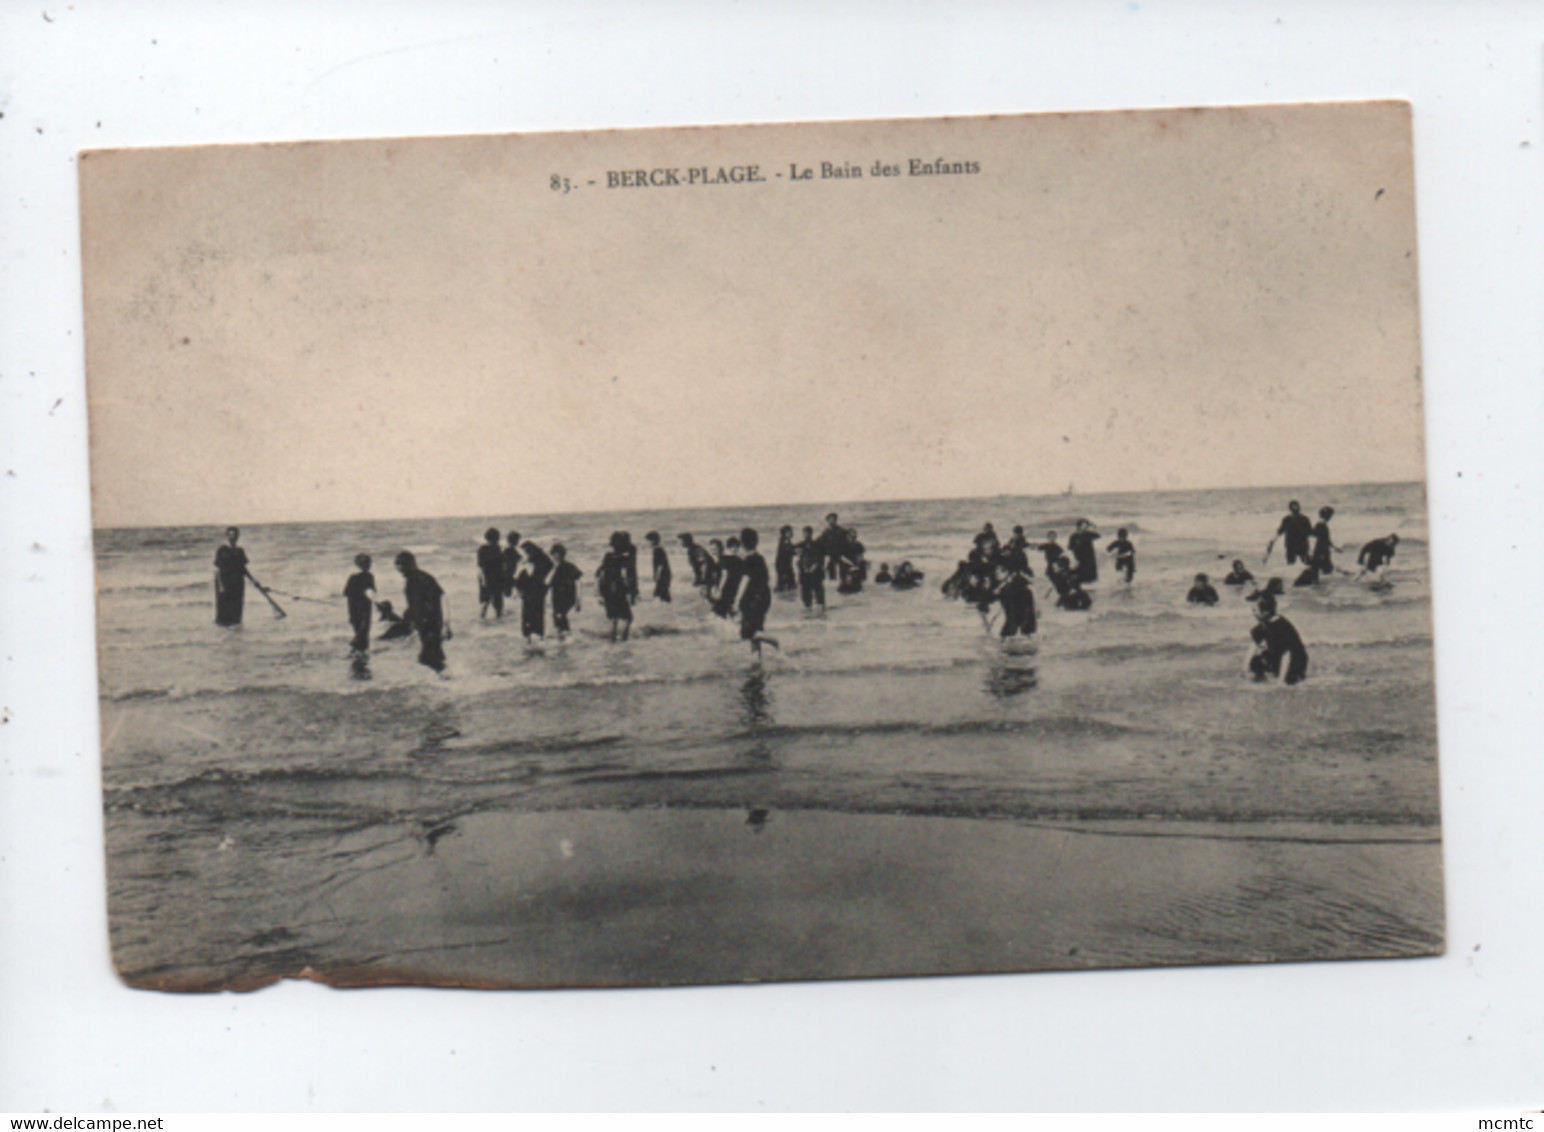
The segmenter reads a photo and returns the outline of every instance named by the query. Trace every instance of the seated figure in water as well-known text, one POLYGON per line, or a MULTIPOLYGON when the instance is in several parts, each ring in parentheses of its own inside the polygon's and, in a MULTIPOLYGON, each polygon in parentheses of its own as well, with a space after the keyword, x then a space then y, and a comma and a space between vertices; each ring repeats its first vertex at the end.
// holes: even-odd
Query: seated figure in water
POLYGON ((1204 573, 1195 574, 1193 585, 1189 591, 1186 599, 1188 603, 1215 606, 1219 600, 1218 592, 1210 583, 1208 575, 1204 573))

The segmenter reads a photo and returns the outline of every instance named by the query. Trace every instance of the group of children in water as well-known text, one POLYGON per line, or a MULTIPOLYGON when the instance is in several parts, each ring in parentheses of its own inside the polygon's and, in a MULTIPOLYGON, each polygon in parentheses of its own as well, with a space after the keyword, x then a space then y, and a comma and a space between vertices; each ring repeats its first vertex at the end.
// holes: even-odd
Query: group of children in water
MULTIPOLYGON (((1093 600, 1085 586, 1097 582, 1099 570, 1098 540, 1103 537, 1086 519, 1078 519, 1064 550, 1053 529, 1042 543, 1031 543, 1020 525, 1004 544, 990 522, 975 536, 972 549, 943 587, 944 596, 974 604, 987 631, 991 632, 1000 613, 1000 638, 1028 637, 1038 631, 1030 550, 1043 553, 1046 575, 1060 610, 1089 611, 1093 600)), ((1245 599, 1253 605, 1256 622, 1251 631, 1252 651, 1247 671, 1257 682, 1279 677, 1286 684, 1296 684, 1307 676, 1308 653, 1295 627, 1277 611, 1278 598, 1286 592, 1282 579, 1273 577, 1259 587, 1241 559, 1235 559, 1224 586, 1254 587, 1245 599)), ((1325 506, 1318 511, 1320 522, 1312 525, 1294 499, 1262 559, 1267 564, 1278 538, 1284 538, 1288 566, 1301 562, 1304 568, 1294 582, 1295 587, 1315 586, 1338 571, 1331 555, 1344 549, 1334 543, 1328 526, 1335 509, 1325 506)), ((1359 555, 1357 580, 1371 573, 1381 583, 1384 569, 1396 552, 1400 536, 1393 534, 1365 543, 1359 555)), ((1131 586, 1135 572, 1135 549, 1125 527, 1103 549, 1115 559, 1115 571, 1131 586)), ((1207 573, 1198 573, 1186 597, 1187 603, 1211 606, 1221 600, 1207 573)))
MULTIPOLYGON (((780 645, 764 631, 774 594, 798 594, 806 611, 826 610, 825 582, 834 581, 839 595, 861 592, 870 572, 856 527, 842 525, 833 511, 818 536, 813 527, 781 527, 770 571, 754 527, 701 546, 690 532, 677 535, 695 586, 717 617, 738 621, 740 634, 759 661, 763 644, 780 645)), ((1043 555, 1045 573, 1059 609, 1077 612, 1093 607, 1087 587, 1099 580, 1098 533, 1086 519, 1078 519, 1064 549, 1053 529, 1044 542, 1032 543, 1019 525, 1003 543, 990 522, 974 538, 972 549, 941 588, 946 597, 974 604, 988 633, 1000 614, 1002 639, 1029 637, 1038 631, 1031 550, 1043 555)), ((530 645, 545 637, 547 604, 560 641, 571 631, 570 614, 581 611, 580 571, 559 541, 545 548, 517 533, 488 528, 476 554, 480 617, 502 618, 506 602, 519 597, 522 634, 530 645)), ((350 651, 360 665, 368 655, 373 617, 387 624, 382 640, 418 634, 420 663, 440 673, 445 669, 443 642, 451 637, 442 586, 404 549, 393 560, 404 581, 405 609, 400 613, 378 595, 370 555, 360 554, 342 592, 353 634, 350 651)), ((1292 685, 1305 677, 1309 655, 1296 629, 1276 609, 1286 584, 1274 576, 1260 587, 1241 559, 1235 559, 1223 586, 1254 587, 1247 597, 1255 612, 1249 672, 1257 681, 1277 677, 1292 685)), ((616 531, 596 570, 595 583, 614 642, 628 640, 640 592, 638 550, 628 532, 616 531)), ((1328 530, 1333 508, 1320 508, 1318 525, 1312 524, 1294 499, 1265 552, 1266 564, 1279 538, 1284 540, 1288 565, 1304 564, 1294 586, 1312 586, 1337 572, 1331 553, 1341 552, 1328 530)), ((215 559, 216 621, 224 626, 240 625, 244 582, 249 579, 270 599, 269 592, 252 579, 234 527, 215 559)), ((653 599, 672 602, 672 566, 658 531, 646 534, 653 599)), ((1393 533, 1361 547, 1358 580, 1371 572, 1379 581, 1400 540, 1393 533)), ((1103 548, 1114 559, 1114 573, 1131 586, 1136 570, 1136 550, 1124 526, 1103 548)), ((925 575, 903 560, 893 572, 883 563, 872 582, 898 590, 916 589, 925 575)), ((1220 596, 1205 573, 1196 575, 1187 602, 1215 606, 1220 596)))

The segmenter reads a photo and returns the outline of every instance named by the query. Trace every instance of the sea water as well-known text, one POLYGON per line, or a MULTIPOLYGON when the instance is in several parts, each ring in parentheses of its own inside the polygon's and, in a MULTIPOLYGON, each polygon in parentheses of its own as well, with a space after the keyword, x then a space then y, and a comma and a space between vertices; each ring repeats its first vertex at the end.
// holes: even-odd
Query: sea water
POLYGON ((1347 568, 1364 541, 1399 533, 1398 553, 1383 588, 1337 576, 1312 589, 1295 589, 1279 543, 1267 568, 1259 564, 1290 492, 1260 489, 244 526, 251 569, 288 613, 281 620, 249 585, 244 625, 231 631, 213 625, 212 564, 219 528, 99 530, 96 540, 104 781, 114 953, 125 975, 278 970, 330 958, 320 929, 328 887, 401 853, 431 853, 472 814, 669 808, 973 818, 1110 828, 1120 822, 1227 835, 1276 827, 1343 840, 1437 836, 1439 819, 1426 509, 1421 485, 1362 485, 1294 489, 1309 514, 1328 502, 1347 568), (910 592, 873 584, 844 596, 828 581, 825 613, 805 611, 794 594, 774 600, 766 628, 782 645, 755 665, 749 648, 695 591, 676 534, 724 538, 752 525, 770 566, 780 525, 816 527, 831 509, 856 528, 873 565, 910 560, 926 580, 910 592), (983 524, 1065 539, 1081 516, 1101 532, 1100 576, 1089 613, 1055 610, 1036 564, 1041 626, 1032 650, 1008 649, 984 631, 976 609, 939 592, 983 524), (478 618, 475 554, 488 525, 548 544, 560 539, 585 575, 571 637, 529 648, 520 635, 518 596, 499 621, 478 618), (358 552, 371 553, 380 594, 403 606, 393 555, 408 548, 447 591, 447 676, 418 666, 416 641, 376 642, 365 670, 351 663, 342 588, 358 552), (1234 558, 1289 583, 1280 611, 1297 627, 1311 655, 1308 681, 1292 689, 1245 680, 1252 615, 1241 591, 1220 585, 1234 558), (592 578, 610 532, 622 529, 640 546, 641 591, 631 641, 613 645, 592 578), (647 530, 661 533, 675 571, 672 603, 649 599, 647 530), (1123 526, 1137 549, 1136 581, 1127 587, 1102 549, 1123 526), (1223 598, 1213 609, 1185 603, 1195 573, 1208 572, 1223 598))

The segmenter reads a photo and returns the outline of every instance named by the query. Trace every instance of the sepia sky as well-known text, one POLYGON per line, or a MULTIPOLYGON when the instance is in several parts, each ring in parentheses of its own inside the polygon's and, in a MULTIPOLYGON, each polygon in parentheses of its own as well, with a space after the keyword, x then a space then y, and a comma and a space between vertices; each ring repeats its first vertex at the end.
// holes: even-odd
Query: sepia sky
POLYGON ((81 178, 95 521, 99 527, 450 515, 1010 494, 1424 479, 1409 109, 1402 102, 110 151, 82 154, 81 178), (754 163, 764 181, 607 188, 610 170, 728 171, 754 163), (980 172, 912 176, 909 163, 941 160, 980 172), (861 167, 863 178, 821 178, 820 162, 861 167), (876 160, 899 168, 899 176, 870 177, 876 160))

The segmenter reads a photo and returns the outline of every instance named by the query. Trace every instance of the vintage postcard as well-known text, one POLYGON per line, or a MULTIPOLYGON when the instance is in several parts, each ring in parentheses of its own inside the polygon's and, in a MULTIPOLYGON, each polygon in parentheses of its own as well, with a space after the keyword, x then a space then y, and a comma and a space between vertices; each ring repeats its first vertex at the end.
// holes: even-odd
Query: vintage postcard
POLYGON ((113 958, 127 983, 171 990, 243 989, 298 975, 341 985, 614 986, 1432 955, 1444 934, 1410 116, 1406 103, 1357 103, 99 151, 80 156, 108 886, 113 958))

